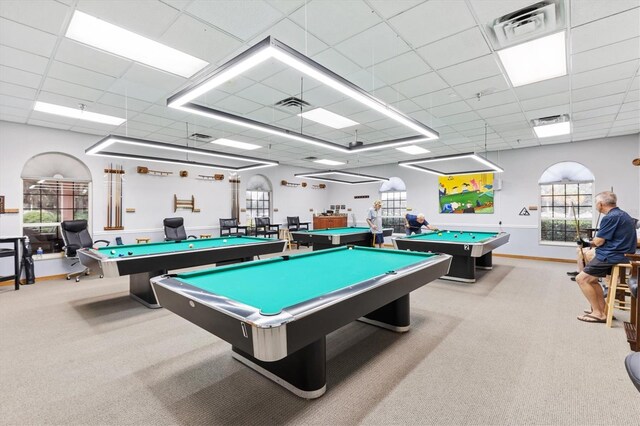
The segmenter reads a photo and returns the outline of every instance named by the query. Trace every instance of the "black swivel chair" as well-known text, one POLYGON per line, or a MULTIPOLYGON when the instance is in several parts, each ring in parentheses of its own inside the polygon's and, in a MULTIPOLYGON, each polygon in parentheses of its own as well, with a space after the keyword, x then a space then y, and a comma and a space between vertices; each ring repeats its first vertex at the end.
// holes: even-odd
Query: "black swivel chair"
MULTIPOLYGON (((86 220, 72 220, 61 222, 61 234, 64 244, 64 249, 65 257, 72 260, 71 266, 75 266, 80 261, 76 251, 82 248, 92 248, 95 243, 104 243, 107 247, 110 242, 106 240, 98 240, 94 241, 88 231, 88 224, 86 220)), ((70 280, 74 275, 76 283, 80 281, 80 276, 89 274, 89 268, 85 267, 82 271, 67 274, 66 280, 70 280)), ((104 276, 100 274, 100 279, 104 276)))
POLYGON ((190 238, 196 239, 196 237, 192 235, 187 236, 186 231, 184 225, 184 219, 181 217, 174 217, 172 218, 165 218, 163 222, 164 227, 165 241, 181 241, 190 238))
POLYGON ((245 226, 238 225, 238 219, 219 219, 220 225, 220 236, 222 237, 229 236, 227 237, 238 236, 247 236, 247 227, 245 226))
POLYGON ((277 239, 279 232, 279 224, 270 224, 270 217, 259 217, 255 219, 255 230, 256 236, 261 235, 265 237, 270 237, 275 236, 277 239))
MULTIPOLYGON (((300 222, 299 216, 291 217, 287 216, 287 226, 290 232, 291 231, 309 230, 310 222, 300 222)), ((300 244, 298 241, 292 240, 296 245, 299 249, 300 244)), ((309 246, 309 243, 304 245, 309 246)))

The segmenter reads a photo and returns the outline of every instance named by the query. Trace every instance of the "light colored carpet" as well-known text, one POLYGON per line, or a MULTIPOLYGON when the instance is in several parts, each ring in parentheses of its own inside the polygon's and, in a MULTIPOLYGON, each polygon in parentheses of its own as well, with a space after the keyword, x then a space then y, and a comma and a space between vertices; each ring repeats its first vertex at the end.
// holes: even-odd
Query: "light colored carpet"
POLYGON ((43 282, 14 291, 9 287, 0 287, 0 424, 208 424, 313 424, 322 425, 387 424, 442 425, 637 424, 640 417, 640 396, 629 380, 622 361, 629 351, 620 322, 629 316, 617 310, 614 328, 579 322, 574 318, 587 306, 575 284, 564 275, 571 265, 500 258, 494 258, 494 271, 481 272, 477 284, 464 284, 438 280, 412 293, 412 331, 401 335, 356 322, 328 335, 327 394, 310 402, 299 398, 232 359, 229 344, 164 309, 149 310, 128 297, 128 277, 113 279, 84 278, 79 284, 63 280, 43 282))

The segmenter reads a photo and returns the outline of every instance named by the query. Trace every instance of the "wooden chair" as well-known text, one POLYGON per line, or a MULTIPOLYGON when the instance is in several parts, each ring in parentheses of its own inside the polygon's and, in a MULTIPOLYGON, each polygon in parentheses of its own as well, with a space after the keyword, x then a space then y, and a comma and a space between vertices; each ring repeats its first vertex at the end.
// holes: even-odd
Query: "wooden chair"
POLYGON ((638 337, 638 330, 640 327, 640 305, 638 302, 638 286, 640 283, 640 254, 628 254, 627 256, 631 261, 632 272, 629 281, 629 285, 631 292, 631 309, 629 322, 625 322, 624 325, 626 336, 632 351, 640 351, 640 343, 638 337))
POLYGON ((627 276, 629 272, 631 272, 632 267, 630 263, 619 263, 612 268, 612 272, 609 281, 605 312, 606 314, 606 326, 610 328, 612 326, 613 314, 614 309, 629 311, 631 310, 631 302, 627 300, 626 296, 630 295, 627 276))
POLYGON ((279 229, 280 225, 276 224, 270 224, 270 217, 257 217, 255 220, 255 232, 256 236, 261 235, 265 237, 273 237, 277 238, 279 234, 279 229))
POLYGON ((232 236, 247 236, 247 226, 242 226, 238 224, 238 220, 234 218, 226 219, 219 219, 220 225, 220 236, 222 237, 227 236, 231 237, 232 236))

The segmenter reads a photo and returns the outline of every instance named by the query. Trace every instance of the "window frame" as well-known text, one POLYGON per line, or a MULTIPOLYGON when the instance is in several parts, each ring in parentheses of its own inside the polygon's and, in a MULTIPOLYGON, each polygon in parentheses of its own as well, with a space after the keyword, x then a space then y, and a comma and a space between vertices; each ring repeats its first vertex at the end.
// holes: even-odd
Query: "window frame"
POLYGON ((587 227, 594 228, 594 197, 595 199, 594 189, 595 181, 575 181, 567 180, 560 182, 551 182, 538 185, 538 195, 540 206, 540 212, 538 222, 538 241, 540 245, 569 246, 574 246, 576 238, 575 218, 573 214, 574 207, 582 230, 587 227), (552 238, 556 235, 556 231, 554 227, 554 221, 564 221, 564 226, 562 231, 557 231, 564 234, 564 240, 556 239, 544 239, 545 230, 543 225, 544 221, 551 221, 552 225, 551 231, 546 230, 546 232, 551 232, 552 238), (556 209, 564 208, 564 218, 555 218, 556 209), (574 194, 567 190, 567 185, 576 185, 577 190, 574 194), (577 200, 572 209, 571 203, 566 200, 574 196, 577 200), (563 186, 563 194, 556 194, 556 186, 563 186), (562 206, 555 203, 557 197, 562 197, 564 201, 562 206), (591 185, 590 189, 584 192, 580 191, 583 185, 591 185), (543 187, 551 187, 551 192, 547 194, 543 194, 543 187), (582 204, 580 201, 582 197, 588 197, 588 204, 582 204), (545 217, 545 209, 550 209, 551 213, 551 217, 545 217), (551 199, 551 204, 545 203, 545 198, 551 199), (590 217, 585 218, 583 215, 588 211, 590 217), (569 224, 574 226, 567 226, 569 224))
POLYGON ((394 233, 404 233, 405 226, 404 225, 404 217, 407 211, 407 190, 402 191, 386 191, 380 192, 380 198, 383 204, 382 211, 382 219, 383 227, 392 227, 394 233), (393 205, 389 205, 390 201, 393 205), (400 195, 397 198, 396 195, 400 195))
POLYGON ((272 209, 272 190, 245 190, 245 206, 247 217, 252 221, 257 217, 271 217, 272 209), (268 200, 260 199, 259 194, 268 194, 268 200), (251 205, 254 200, 259 207, 252 207, 251 205), (254 215, 254 213, 265 212, 266 210, 267 214, 254 215), (253 192, 257 195, 256 199, 252 198, 253 192), (267 202, 266 209, 264 204, 265 200, 267 202), (262 207, 259 206, 262 202, 262 207))

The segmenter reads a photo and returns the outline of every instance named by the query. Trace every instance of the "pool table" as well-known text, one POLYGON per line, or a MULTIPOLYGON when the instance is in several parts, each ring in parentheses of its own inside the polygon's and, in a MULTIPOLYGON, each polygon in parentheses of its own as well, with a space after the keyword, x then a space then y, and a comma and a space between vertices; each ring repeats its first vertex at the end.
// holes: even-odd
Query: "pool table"
POLYGON ((142 244, 112 246, 93 249, 81 249, 77 252, 81 263, 86 267, 101 271, 101 276, 112 277, 129 275, 131 297, 150 308, 160 308, 150 285, 150 277, 166 274, 168 270, 213 264, 230 263, 251 260, 256 256, 272 253, 284 252, 286 240, 239 236, 203 239, 195 239, 142 244))
POLYGON ((441 278, 451 280, 471 283, 476 281, 475 269, 492 269, 492 250, 505 244, 509 241, 510 234, 503 232, 480 232, 468 231, 438 230, 440 231, 420 234, 404 237, 399 237, 393 240, 394 245, 397 249, 427 252, 447 253, 453 256, 451 267, 448 274, 441 278))
MULTIPOLYGON (((316 229, 305 231, 295 231, 291 232, 291 239, 300 243, 307 244, 312 244, 314 251, 324 249, 345 245, 354 245, 371 247, 373 244, 372 235, 368 227, 343 227, 339 228, 316 229)), ((392 228, 383 228, 383 236, 392 236, 392 228)))
POLYGON ((449 267, 451 257, 443 254, 419 253, 360 247, 345 246, 290 256, 282 256, 211 269, 151 278, 151 285, 162 306, 230 343, 233 357, 299 396, 309 399, 321 396, 326 391, 326 335, 356 319, 399 332, 407 331, 410 325, 409 304, 409 293, 446 273, 449 267))

